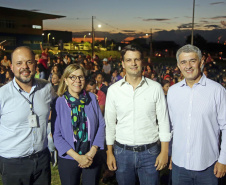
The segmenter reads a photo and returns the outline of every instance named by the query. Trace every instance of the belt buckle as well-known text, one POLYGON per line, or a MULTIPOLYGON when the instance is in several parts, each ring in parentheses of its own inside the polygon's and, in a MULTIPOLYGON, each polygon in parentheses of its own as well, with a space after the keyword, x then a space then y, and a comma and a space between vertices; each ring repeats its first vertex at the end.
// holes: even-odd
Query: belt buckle
POLYGON ((133 151, 136 152, 137 152, 138 147, 133 147, 133 151))

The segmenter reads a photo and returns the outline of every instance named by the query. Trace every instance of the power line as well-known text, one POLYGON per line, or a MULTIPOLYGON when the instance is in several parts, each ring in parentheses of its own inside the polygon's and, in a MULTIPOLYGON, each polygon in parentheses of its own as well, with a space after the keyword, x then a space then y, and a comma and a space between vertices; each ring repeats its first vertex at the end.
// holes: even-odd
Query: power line
POLYGON ((96 19, 107 26, 108 26, 117 30, 124 32, 123 30, 111 25, 110 24, 105 22, 101 20, 96 18, 96 19))

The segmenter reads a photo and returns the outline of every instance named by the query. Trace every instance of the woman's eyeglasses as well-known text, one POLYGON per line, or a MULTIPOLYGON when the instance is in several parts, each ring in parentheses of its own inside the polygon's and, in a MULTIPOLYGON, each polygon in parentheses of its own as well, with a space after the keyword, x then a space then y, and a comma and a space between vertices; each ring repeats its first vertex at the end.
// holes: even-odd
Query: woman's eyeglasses
POLYGON ((81 81, 85 80, 85 76, 76 76, 75 75, 67 77, 69 78, 73 81, 75 81, 77 78, 81 81))

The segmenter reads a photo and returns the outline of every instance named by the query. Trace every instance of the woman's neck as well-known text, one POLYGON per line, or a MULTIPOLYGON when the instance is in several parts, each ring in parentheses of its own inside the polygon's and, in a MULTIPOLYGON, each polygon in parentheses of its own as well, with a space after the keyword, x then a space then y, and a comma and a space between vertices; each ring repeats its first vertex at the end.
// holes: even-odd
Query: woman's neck
POLYGON ((69 90, 67 91, 71 94, 70 95, 77 99, 79 99, 79 93, 77 93, 73 92, 69 90))

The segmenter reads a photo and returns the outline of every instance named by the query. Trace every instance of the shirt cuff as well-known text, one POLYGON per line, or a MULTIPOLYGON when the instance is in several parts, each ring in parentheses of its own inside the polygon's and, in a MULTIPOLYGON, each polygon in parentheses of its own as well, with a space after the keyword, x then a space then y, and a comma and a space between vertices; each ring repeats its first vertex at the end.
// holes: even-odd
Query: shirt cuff
POLYGON ((106 139, 106 144, 109 145, 114 145, 115 140, 113 139, 114 140, 110 139, 106 139))
POLYGON ((218 159, 218 162, 222 164, 226 165, 226 157, 224 155, 224 158, 221 154, 218 159))
POLYGON ((170 133, 159 133, 160 142, 170 142, 172 134, 170 133))

